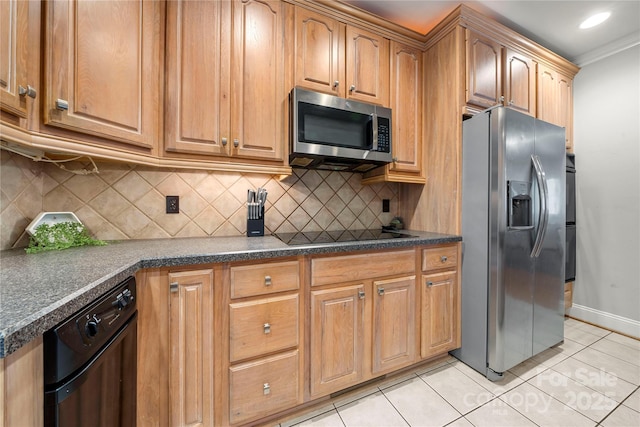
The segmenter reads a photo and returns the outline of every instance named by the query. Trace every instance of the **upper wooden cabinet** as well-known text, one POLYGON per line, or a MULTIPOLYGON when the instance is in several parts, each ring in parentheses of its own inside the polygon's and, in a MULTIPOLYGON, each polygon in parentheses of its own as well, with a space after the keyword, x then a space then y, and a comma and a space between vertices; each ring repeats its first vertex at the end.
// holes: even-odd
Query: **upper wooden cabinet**
POLYGON ((386 106, 389 105, 389 40, 374 33, 351 26, 346 27, 346 69, 347 97, 386 106))
POLYGON ((536 117, 536 70, 534 61, 529 57, 525 55, 507 48, 506 51, 504 89, 505 105, 513 109, 532 116, 536 117))
POLYGON ((222 20, 223 6, 228 9, 228 2, 208 1, 190 1, 176 0, 167 3, 166 50, 166 61, 165 78, 166 82, 165 109, 165 147, 167 151, 221 155, 226 154, 226 149, 221 140, 223 134, 228 140, 229 122, 229 49, 222 50, 223 40, 228 46, 229 40, 228 29, 222 30, 222 20))
POLYGON ((30 49, 28 35, 29 1, 6 0, 0 2, 0 56, 0 108, 4 111, 25 118, 27 114, 27 96, 36 97, 35 82, 28 81, 27 74, 27 67, 28 53, 30 49))
POLYGON ((295 55, 295 85, 339 96, 389 106, 389 40, 379 35, 354 26, 342 23, 332 18, 301 7, 296 7, 295 16, 295 32, 296 38, 295 55))
POLYGON ((288 69, 287 49, 284 36, 287 14, 291 7, 283 1, 252 1, 210 2, 174 1, 168 3, 167 10, 166 114, 165 147, 168 152, 177 152, 283 161, 287 139, 286 106, 291 73, 288 69))
POLYGON ((340 96, 344 95, 345 79, 344 73, 345 65, 345 24, 331 18, 301 7, 295 7, 295 37, 296 41, 295 52, 295 85, 318 91, 340 96))
POLYGON ((422 98, 423 82, 423 69, 422 52, 417 49, 391 40, 390 70, 392 123, 392 148, 393 162, 386 166, 377 168, 365 174, 362 181, 364 185, 384 181, 390 181, 412 183, 422 183, 426 181, 423 165, 422 134, 424 115, 422 98))
POLYGON ((153 1, 91 2, 64 0, 47 3, 45 33, 44 83, 43 118, 44 124, 121 142, 126 146, 150 149, 155 145, 159 135, 160 19, 162 15, 162 3, 153 1))
POLYGON ((572 101, 572 79, 548 66, 541 64, 537 64, 537 115, 541 119, 565 128, 565 145, 567 150, 572 151, 572 118, 573 114, 572 101))
POLYGON ((424 104, 428 111, 425 115, 423 138, 425 168, 428 178, 425 186, 406 186, 402 188, 399 213, 407 228, 457 234, 461 231, 461 168, 462 123, 464 116, 473 114, 502 102, 506 106, 534 116, 546 114, 545 107, 538 111, 541 101, 546 105, 555 105, 563 111, 556 113, 564 117, 568 138, 571 138, 571 81, 579 69, 574 64, 495 21, 462 4, 443 20, 427 35, 424 60, 424 104), (556 90, 556 101, 538 99, 541 84, 548 86, 553 83, 546 81, 540 83, 536 71, 541 64, 550 67, 563 77, 556 77, 561 90, 556 90))
POLYGON ((536 102, 536 71, 535 64, 532 59, 510 48, 506 48, 499 42, 478 32, 466 29, 466 103, 480 107, 487 108, 499 104, 503 104, 524 113, 535 116, 536 102))
POLYGON ((487 108, 502 103, 502 68, 503 46, 490 38, 483 35, 467 29, 466 34, 466 103, 475 105, 487 108))

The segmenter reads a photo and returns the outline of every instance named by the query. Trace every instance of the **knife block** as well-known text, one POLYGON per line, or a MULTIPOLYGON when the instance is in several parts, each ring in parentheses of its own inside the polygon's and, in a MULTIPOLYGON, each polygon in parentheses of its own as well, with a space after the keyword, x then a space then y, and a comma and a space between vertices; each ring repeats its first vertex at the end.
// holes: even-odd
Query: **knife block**
POLYGON ((247 237, 253 237, 264 236, 264 206, 261 211, 258 219, 247 219, 247 237))

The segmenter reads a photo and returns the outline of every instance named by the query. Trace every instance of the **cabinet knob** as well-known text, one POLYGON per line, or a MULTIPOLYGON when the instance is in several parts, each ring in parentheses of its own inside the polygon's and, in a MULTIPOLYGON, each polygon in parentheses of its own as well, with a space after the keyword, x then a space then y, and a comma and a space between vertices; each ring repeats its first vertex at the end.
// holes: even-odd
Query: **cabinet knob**
POLYGON ((267 286, 271 286, 272 284, 272 280, 271 276, 268 275, 264 277, 264 285, 267 286))
POLYGON ((359 299, 363 299, 365 298, 365 294, 364 290, 359 290, 358 293, 358 297, 359 299))
POLYGON ((28 85, 27 84, 27 88, 26 88, 19 84, 18 88, 18 92, 19 96, 24 97, 25 95, 35 99, 37 95, 37 91, 32 86, 28 85))
POLYGON ((335 80, 333 84, 333 87, 336 88, 339 86, 339 81, 337 80, 335 80))
POLYGON ((427 287, 431 287, 433 286, 433 282, 431 281, 427 281, 427 287))
POLYGON ((239 147, 239 141, 238 139, 234 139, 233 142, 234 147, 237 147, 235 148, 239 147))
POLYGON ((177 282, 174 282, 170 283, 170 292, 174 293, 177 292, 178 292, 179 284, 177 282))
POLYGON ((443 255, 442 257, 441 255, 441 261, 442 263, 446 263, 448 259, 448 257, 443 255))
POLYGON ((263 386, 263 395, 265 395, 265 396, 270 394, 270 384, 268 383, 264 383, 263 386))
POLYGON ((226 146, 228 142, 228 141, 226 137, 223 137, 221 140, 222 146, 226 146))
POLYGON ((265 334, 269 334, 271 331, 271 327, 270 323, 264 323, 263 327, 264 331, 265 334))
POLYGON ((355 91, 356 87, 355 85, 351 85, 349 89, 350 93, 351 92, 355 91))
POLYGON ((385 292, 384 289, 385 288, 380 287, 377 289, 378 295, 383 296, 385 292))
POLYGON ((503 97, 505 96, 500 96, 499 100, 499 104, 500 103, 504 105, 505 98, 503 97))
POLYGON ((393 157, 392 160, 393 164, 394 163, 398 162, 398 158, 397 157, 393 157))
POLYGON ((69 105, 67 101, 62 99, 57 99, 55 103, 56 107, 56 109, 63 111, 67 111, 69 109, 69 105))
POLYGON ((512 101, 511 99, 508 103, 509 106, 512 106, 514 103, 513 99, 512 101))

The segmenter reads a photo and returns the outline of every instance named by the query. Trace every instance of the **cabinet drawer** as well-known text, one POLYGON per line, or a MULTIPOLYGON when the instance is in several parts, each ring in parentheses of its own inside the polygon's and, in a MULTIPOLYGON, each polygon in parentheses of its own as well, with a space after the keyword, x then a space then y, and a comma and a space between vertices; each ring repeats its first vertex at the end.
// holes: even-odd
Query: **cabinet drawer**
POLYGON ((230 422, 233 424, 268 415, 295 405, 299 403, 299 355, 297 350, 256 361, 230 367, 230 415, 230 422))
POLYGON ((280 350, 297 346, 299 333, 299 318, 298 313, 299 301, 298 294, 247 302, 230 304, 230 361, 232 362, 280 350))
POLYGON ((299 265, 298 261, 286 261, 282 262, 266 263, 253 265, 231 266, 230 273, 231 298, 240 298, 271 293, 299 289, 299 265))
POLYGON ((415 270, 415 250, 405 250, 404 251, 386 252, 350 255, 316 258, 311 260, 312 286, 340 283, 405 274, 412 274, 415 270))
POLYGON ((458 264, 458 250, 457 246, 447 246, 445 247, 439 247, 424 249, 422 251, 422 270, 425 271, 445 268, 454 267, 458 264))

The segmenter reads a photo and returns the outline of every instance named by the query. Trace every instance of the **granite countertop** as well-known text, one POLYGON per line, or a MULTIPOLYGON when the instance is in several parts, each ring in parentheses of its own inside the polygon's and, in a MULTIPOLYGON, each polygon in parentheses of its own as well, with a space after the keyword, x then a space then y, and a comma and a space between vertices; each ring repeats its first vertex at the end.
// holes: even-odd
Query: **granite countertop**
POLYGON ((414 237, 409 238, 314 244, 299 246, 290 246, 272 236, 246 238, 242 237, 180 238, 111 242, 106 246, 91 246, 27 255, 23 249, 0 251, 0 359, 39 336, 101 295, 140 269, 263 259, 289 256, 334 253, 361 250, 396 248, 418 245, 456 242, 461 240, 460 236, 425 232, 409 231, 414 237))

